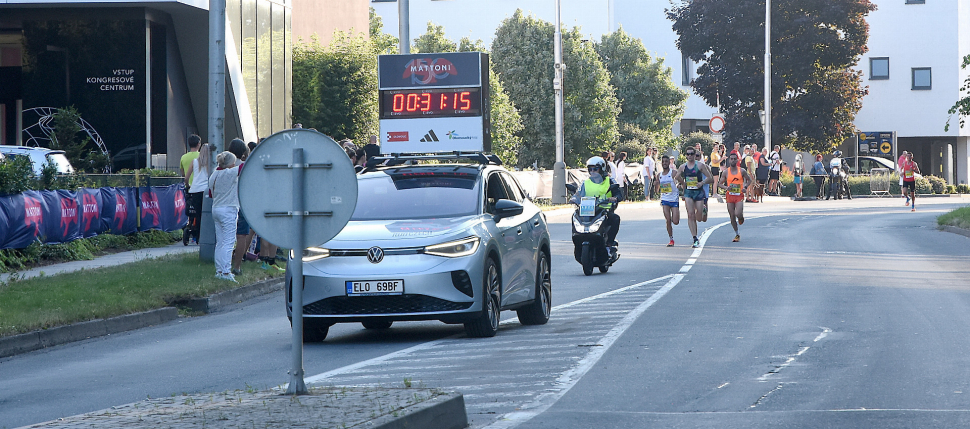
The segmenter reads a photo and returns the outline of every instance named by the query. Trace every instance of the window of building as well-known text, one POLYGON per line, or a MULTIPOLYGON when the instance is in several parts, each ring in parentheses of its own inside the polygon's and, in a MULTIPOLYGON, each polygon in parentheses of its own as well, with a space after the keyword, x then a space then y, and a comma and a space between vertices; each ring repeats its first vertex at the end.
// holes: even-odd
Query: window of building
POLYGON ((870 58, 870 80, 882 80, 889 79, 890 75, 889 70, 889 57, 879 57, 877 58, 870 58))
POLYGON ((682 86, 690 86, 693 79, 694 73, 694 64, 692 60, 686 55, 682 53, 682 86))
POLYGON ((925 67, 927 68, 912 68, 912 90, 928 90, 932 89, 932 79, 931 68, 925 67))
POLYGON ((906 0, 905 3, 906 4, 925 4, 925 0, 906 0))
POLYGON ((398 0, 372 0, 370 1, 375 3, 379 2, 395 2, 398 0))

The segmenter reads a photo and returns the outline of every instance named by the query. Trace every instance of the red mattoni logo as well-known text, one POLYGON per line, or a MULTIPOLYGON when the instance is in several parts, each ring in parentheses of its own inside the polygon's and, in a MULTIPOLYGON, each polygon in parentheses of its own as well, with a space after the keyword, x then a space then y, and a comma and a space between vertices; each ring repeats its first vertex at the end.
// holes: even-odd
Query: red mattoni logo
POLYGON ((177 220, 181 221, 185 213, 185 200, 183 192, 180 190, 176 190, 175 195, 174 216, 177 220))
POLYGON ((411 84, 417 84, 424 85, 437 82, 437 80, 446 78, 450 76, 458 74, 455 66, 449 61, 445 59, 439 58, 432 60, 428 58, 422 59, 414 59, 410 61, 405 65, 404 78, 411 78, 411 84))
POLYGON ((387 142, 405 142, 409 141, 409 131, 396 131, 394 132, 387 132, 387 142))
POLYGON ((40 235, 40 227, 43 217, 43 213, 40 201, 36 199, 24 196, 25 218, 25 226, 28 227, 34 226, 34 236, 40 235))
POLYGON ((100 215, 100 210, 97 198, 93 195, 84 193, 82 196, 82 218, 84 226, 83 227, 85 231, 92 231, 92 222, 98 220, 100 215))
POLYGON ((150 224, 150 226, 158 226, 160 218, 160 207, 155 193, 149 191, 141 194, 141 200, 142 218, 146 219, 151 216, 153 219, 150 224))
POLYGON ((77 219, 78 209, 76 200, 69 198, 61 198, 60 201, 61 216, 60 225, 64 234, 67 234, 71 224, 77 224, 77 219))
POLYGON ((116 196, 114 221, 117 223, 117 227, 115 229, 117 233, 123 232, 124 223, 127 219, 128 209, 127 203, 124 197, 121 193, 117 193, 116 196))

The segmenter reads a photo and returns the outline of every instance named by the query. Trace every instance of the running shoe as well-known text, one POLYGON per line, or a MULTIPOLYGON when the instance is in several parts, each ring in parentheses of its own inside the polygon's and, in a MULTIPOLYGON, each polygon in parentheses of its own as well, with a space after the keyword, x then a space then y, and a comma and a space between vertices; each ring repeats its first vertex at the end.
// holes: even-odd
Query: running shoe
POLYGON ((738 235, 736 235, 732 241, 733 242, 739 242, 740 240, 740 236, 738 235))
POLYGON ((906 206, 910 205, 910 202, 908 196, 905 201, 904 206, 906 206))
POLYGON ((667 245, 667 247, 673 247, 674 245, 675 244, 673 239, 671 239, 667 245))
POLYGON ((698 239, 694 239, 692 246, 692 248, 698 248, 699 246, 699 241, 698 239))
POLYGON ((744 221, 744 219, 743 214, 739 214, 737 217, 737 220, 739 225, 743 225, 744 221))
POLYGON ((916 211, 914 207, 913 209, 912 207, 911 212, 915 212, 916 211))

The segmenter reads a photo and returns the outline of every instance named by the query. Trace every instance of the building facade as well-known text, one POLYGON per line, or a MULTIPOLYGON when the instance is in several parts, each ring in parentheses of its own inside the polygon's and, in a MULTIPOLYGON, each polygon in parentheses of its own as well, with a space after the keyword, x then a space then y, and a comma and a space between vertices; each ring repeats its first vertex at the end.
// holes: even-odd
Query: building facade
MULTIPOLYGON (((208 0, 152 1, 0 0, 0 144, 43 145, 35 138, 43 135, 52 110, 74 106, 111 156, 114 170, 145 167, 176 168, 190 134, 206 136, 208 127, 208 0)), ((226 141, 238 137, 250 142, 290 127, 292 110, 292 52, 295 28, 308 40, 313 33, 329 36, 337 28, 367 32, 367 0, 227 0, 225 133, 226 141)))
MULTIPOLYGON (((870 25, 869 52, 861 58, 857 67, 865 75, 863 85, 870 88, 854 124, 862 132, 896 132, 899 150, 912 151, 925 173, 944 177, 950 184, 970 183, 970 126, 960 129, 957 118, 951 118, 949 131, 943 131, 948 118, 947 110, 961 97, 960 89, 969 72, 960 68, 962 58, 970 53, 970 0, 937 1, 933 0, 871 0, 879 8, 866 19, 870 25)), ((593 40, 620 27, 633 36, 641 39, 649 52, 672 69, 674 81, 689 93, 684 116, 674 127, 675 134, 708 130, 708 122, 717 109, 708 105, 689 88, 697 65, 682 57, 676 46, 676 36, 665 12, 671 3, 665 0, 562 0, 562 20, 565 26, 577 26, 593 40)), ((466 36, 490 43, 501 21, 519 9, 551 23, 555 16, 553 0, 410 0, 410 23, 412 39, 424 32, 428 20, 443 26, 449 38, 456 39, 466 36)), ((372 0, 371 4, 382 18, 388 33, 397 34, 397 3, 393 0, 372 0)), ((844 146, 855 147, 853 140, 844 146)))

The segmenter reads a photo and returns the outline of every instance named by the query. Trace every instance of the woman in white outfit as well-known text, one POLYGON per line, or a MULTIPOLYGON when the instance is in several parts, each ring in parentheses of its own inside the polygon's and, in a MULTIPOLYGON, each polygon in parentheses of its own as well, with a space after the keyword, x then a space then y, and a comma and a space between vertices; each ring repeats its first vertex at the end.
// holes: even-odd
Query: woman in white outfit
MULTIPOLYGON (((211 146, 207 143, 201 145, 199 157, 193 160, 186 175, 193 178, 188 191, 188 198, 189 204, 193 209, 193 214, 188 223, 187 233, 197 242, 199 238, 203 199, 203 194, 208 188, 208 183, 211 155, 211 146)), ((188 245, 188 237, 183 241, 188 245)))
POLYGON ((212 209, 212 214, 215 224, 216 240, 214 259, 218 278, 235 282, 235 278, 231 271, 231 259, 236 240, 236 225, 239 206, 238 193, 238 178, 239 170, 236 157, 230 151, 220 153, 217 157, 218 167, 209 178, 208 187, 213 200, 212 209))

